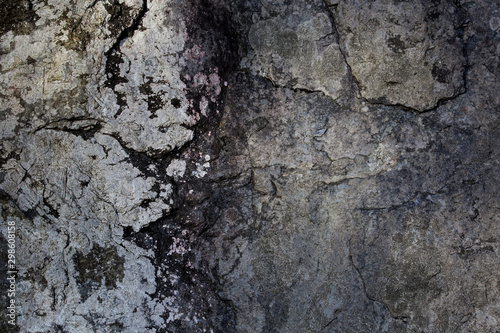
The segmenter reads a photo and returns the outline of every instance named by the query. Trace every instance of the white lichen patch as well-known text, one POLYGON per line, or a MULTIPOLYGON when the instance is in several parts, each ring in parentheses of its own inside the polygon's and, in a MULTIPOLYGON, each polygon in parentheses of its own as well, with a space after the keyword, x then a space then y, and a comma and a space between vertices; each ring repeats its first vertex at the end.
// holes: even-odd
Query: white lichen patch
POLYGON ((202 178, 206 175, 209 168, 210 168, 210 163, 208 162, 204 162, 206 163, 196 163, 196 170, 194 170, 192 174, 196 177, 198 178, 202 178))
MULTIPOLYGON (((20 239, 17 250, 20 285, 24 286, 18 297, 18 322, 24 333, 57 331, 57 324, 69 332, 112 332, 116 326, 123 332, 151 332, 165 327, 163 316, 168 311, 160 300, 152 298, 156 290, 155 270, 150 259, 154 257, 154 250, 145 250, 122 238, 126 232, 135 232, 167 214, 173 205, 173 184, 159 180, 164 174, 150 158, 182 146, 193 138, 193 131, 185 126, 191 119, 186 113, 189 106, 180 74, 185 62, 182 56, 186 31, 182 17, 172 6, 172 1, 147 1, 146 10, 141 14, 145 2, 141 0, 99 1, 52 1, 31 4, 38 18, 32 30, 26 33, 7 32, 0 35, 0 86, 3 92, 0 98, 0 128, 2 168, 0 187, 25 212, 32 212, 34 218, 16 220, 20 239), (95 280, 84 281, 80 278, 89 270, 78 271, 75 255, 92 257, 90 251, 97 244, 105 251, 116 252, 117 263, 99 266, 95 280), (120 33, 134 24, 134 20, 140 20, 139 26, 120 41, 120 33), (111 266, 120 268, 116 276, 109 271, 111 266), (113 10, 120 11, 118 19, 113 10), (116 65, 116 73, 109 69, 116 65), (113 60, 111 54, 121 58, 113 60)), ((167 174, 177 179, 185 175, 186 161, 175 159, 167 169, 167 174)), ((213 86, 217 79, 207 75, 207 84, 213 86)), ((198 55, 199 49, 191 49, 191 57, 198 55)), ((20 211, 0 217, 20 215, 20 211)), ((182 244, 178 244, 175 251, 182 251, 182 244)))
MULTIPOLYGON (((190 123, 190 119, 186 112, 189 105, 183 93, 186 84, 179 78, 184 60, 177 55, 184 50, 185 27, 182 20, 178 20, 178 26, 164 26, 163 21, 174 19, 175 14, 169 9, 170 3, 152 2, 143 20, 144 29, 137 30, 131 38, 126 39, 120 47, 120 51, 123 62, 119 64, 120 68, 119 78, 124 82, 117 85, 113 88, 98 88, 103 101, 123 100, 122 105, 111 103, 106 105, 107 114, 104 132, 109 133, 117 133, 128 147, 137 151, 153 154, 164 152, 180 147, 193 138, 193 132, 183 125, 190 123), (171 100, 178 100, 179 106, 174 105, 171 100)), ((107 78, 103 78, 99 85, 105 87, 107 78)))
POLYGON ((176 179, 182 178, 184 175, 186 168, 186 160, 174 159, 169 165, 166 170, 167 175, 176 179))

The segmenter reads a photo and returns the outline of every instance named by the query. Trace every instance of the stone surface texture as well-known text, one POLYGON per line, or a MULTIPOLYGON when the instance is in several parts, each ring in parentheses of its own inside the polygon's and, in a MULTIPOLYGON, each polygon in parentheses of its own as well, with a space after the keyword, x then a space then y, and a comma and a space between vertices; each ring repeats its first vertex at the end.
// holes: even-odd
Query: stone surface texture
POLYGON ((14 0, 0 8, 0 176, 1 332, 365 332, 494 333, 500 331, 500 46, 500 5, 499 1, 300 0, 166 0, 14 0), (17 326, 6 322, 8 222, 16 226, 17 326))
POLYGON ((391 0, 383 1, 354 1, 340 1, 333 11, 346 58, 354 78, 358 82, 362 96, 373 102, 404 106, 421 111, 435 108, 439 100, 451 98, 464 91, 464 69, 466 62, 464 55, 464 28, 468 22, 466 18, 467 13, 457 1, 420 1, 416 2, 391 0))

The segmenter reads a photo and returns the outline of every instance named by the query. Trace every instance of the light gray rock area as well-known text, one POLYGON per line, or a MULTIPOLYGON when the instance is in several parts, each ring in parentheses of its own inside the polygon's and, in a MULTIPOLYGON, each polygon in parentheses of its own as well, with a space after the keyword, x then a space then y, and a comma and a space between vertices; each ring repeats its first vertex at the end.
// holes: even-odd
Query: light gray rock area
MULTIPOLYGON (((176 183, 191 178, 201 177, 203 171, 195 172, 208 161, 196 149, 182 150, 195 137, 195 127, 214 120, 222 84, 220 75, 223 71, 215 61, 205 62, 206 55, 217 56, 217 47, 201 39, 189 40, 189 31, 197 21, 196 14, 179 1, 17 1, 7 6, 4 16, 16 16, 4 22, 1 39, 1 159, 2 226, 15 220, 17 228, 17 259, 19 291, 16 297, 19 332, 155 332, 196 325, 200 329, 223 324, 226 311, 209 282, 198 278, 189 258, 191 231, 179 223, 167 223, 164 219, 173 215, 182 200, 176 200, 176 183), (143 241, 153 244, 148 248, 138 246, 129 235, 155 224, 162 234, 160 246, 147 238, 143 241)), ((2 228, 2 243, 5 244, 7 228, 2 228)))
POLYGON ((0 182, 1 332, 116 332, 349 333, 360 332, 495 333, 500 331, 500 39, 500 5, 499 1, 300 0, 167 0, 17 0, 3 3, 0 10, 0 182), (11 325, 7 306, 15 299, 15 325, 11 325), (9 294, 11 270, 15 270, 15 296, 9 294), (13 245, 15 239, 15 268, 7 266, 13 245))

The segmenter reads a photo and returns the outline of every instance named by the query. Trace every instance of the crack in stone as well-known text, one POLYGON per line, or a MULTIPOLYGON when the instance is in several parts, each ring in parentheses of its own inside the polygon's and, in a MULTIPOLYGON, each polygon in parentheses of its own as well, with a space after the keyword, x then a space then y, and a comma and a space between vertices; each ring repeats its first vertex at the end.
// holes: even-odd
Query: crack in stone
POLYGON ((467 78, 469 70, 471 67, 471 63, 470 65, 468 50, 469 44, 465 37, 466 30, 469 26, 470 20, 471 22, 470 16, 468 12, 462 5, 459 0, 454 0, 453 2, 454 6, 458 9, 465 18, 463 22, 458 29, 459 37, 461 41, 462 45, 462 51, 465 62, 464 68, 463 79, 464 87, 463 92, 459 93, 455 98, 468 92, 468 80, 467 78))
POLYGON ((142 23, 143 19, 148 11, 147 0, 143 0, 142 7, 130 26, 122 30, 112 45, 104 54, 106 58, 105 67, 105 71, 107 76, 105 84, 115 92, 119 109, 114 117, 116 118, 123 112, 123 107, 127 105, 125 94, 116 92, 115 88, 117 84, 128 82, 126 78, 120 77, 119 63, 123 63, 122 58, 117 54, 120 50, 122 43, 128 38, 132 37, 139 28, 142 23))
POLYGON ((276 83, 269 75, 259 75, 259 77, 266 79, 271 82, 274 88, 279 89, 285 89, 290 90, 298 94, 306 95, 311 94, 319 93, 325 96, 329 96, 324 92, 320 90, 316 90, 304 88, 293 87, 285 85, 281 85, 277 84, 276 83))
POLYGON ((333 12, 331 8, 336 8, 337 5, 329 5, 326 0, 322 0, 325 6, 332 25, 333 32, 336 36, 338 40, 339 51, 345 63, 350 77, 354 83, 358 94, 361 98, 367 102, 361 95, 361 84, 358 80, 354 75, 351 66, 347 60, 347 56, 342 44, 339 31, 336 24, 335 19, 333 12))
POLYGON ((81 137, 85 140, 92 138, 95 134, 101 130, 102 126, 102 121, 94 118, 86 117, 73 117, 71 118, 64 118, 49 122, 42 126, 35 129, 32 133, 36 133, 42 130, 50 130, 66 132, 81 137))
POLYGON ((108 59, 106 62, 106 69, 108 65, 109 56, 115 52, 119 50, 121 45, 124 40, 134 35, 135 31, 137 31, 144 17, 148 10, 147 5, 147 0, 143 0, 142 7, 130 26, 124 29, 119 35, 115 41, 105 54, 108 59))
POLYGON ((87 8, 87 10, 91 9, 96 6, 96 4, 101 0, 94 0, 92 4, 90 4, 87 8))
POLYGON ((471 66, 469 60, 467 48, 468 48, 468 43, 464 37, 466 28, 470 21, 467 11, 461 4, 459 0, 454 0, 453 4, 466 18, 462 24, 457 30, 462 44, 462 51, 465 62, 463 74, 463 89, 449 97, 440 98, 436 101, 436 105, 428 109, 420 110, 398 103, 385 103, 382 101, 378 101, 370 100, 362 96, 361 91, 361 83, 353 73, 352 69, 347 59, 346 51, 344 49, 340 34, 335 21, 335 17, 333 11, 337 8, 337 4, 329 5, 327 0, 322 0, 330 17, 333 29, 339 41, 339 50, 343 58, 348 70, 348 72, 356 87, 358 95, 362 100, 371 105, 377 105, 389 107, 395 107, 405 111, 413 112, 419 114, 429 113, 436 110, 451 101, 467 93, 468 91, 468 82, 467 78, 468 72, 471 66))
MULTIPOLYGON (((358 277, 361 282, 363 291, 368 300, 372 301, 371 302, 380 304, 390 315, 393 319, 402 321, 402 322, 406 324, 407 322, 407 317, 403 316, 399 317, 392 314, 391 310, 389 308, 385 303, 374 298, 370 296, 368 292, 366 287, 366 283, 363 277, 360 269, 355 264, 351 253, 349 253, 349 260, 351 265, 357 273, 358 277)), ((349 252, 351 251, 349 247, 349 252)))
POLYGON ((333 324, 334 321, 338 319, 338 313, 339 313, 343 310, 339 309, 335 309, 334 312, 334 316, 327 324, 322 327, 320 331, 324 331, 327 328, 332 324, 333 324))

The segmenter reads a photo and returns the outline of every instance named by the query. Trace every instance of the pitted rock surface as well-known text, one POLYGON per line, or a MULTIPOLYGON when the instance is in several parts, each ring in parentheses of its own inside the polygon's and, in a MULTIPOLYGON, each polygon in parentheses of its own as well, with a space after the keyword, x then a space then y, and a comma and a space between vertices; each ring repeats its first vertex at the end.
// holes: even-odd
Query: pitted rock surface
POLYGON ((245 0, 172 0, 20 1, 6 3, 0 11, 0 227, 0 255, 5 266, 8 258, 8 223, 16 225, 16 327, 7 322, 7 270, 0 270, 1 332, 370 332, 495 333, 500 330, 499 253, 500 221, 500 56, 500 4, 487 0, 463 1, 245 0))

